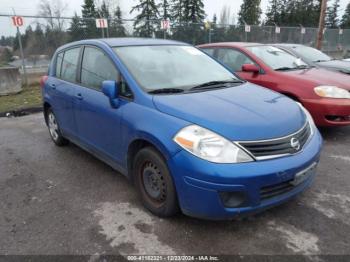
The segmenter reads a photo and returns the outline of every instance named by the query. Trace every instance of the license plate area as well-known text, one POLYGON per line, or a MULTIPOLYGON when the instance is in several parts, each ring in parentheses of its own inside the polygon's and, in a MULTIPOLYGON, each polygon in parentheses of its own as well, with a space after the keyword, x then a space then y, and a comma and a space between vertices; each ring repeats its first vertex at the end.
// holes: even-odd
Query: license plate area
POLYGON ((294 178, 290 183, 294 186, 296 186, 302 183, 315 173, 317 168, 317 163, 315 162, 307 168, 297 173, 294 178))

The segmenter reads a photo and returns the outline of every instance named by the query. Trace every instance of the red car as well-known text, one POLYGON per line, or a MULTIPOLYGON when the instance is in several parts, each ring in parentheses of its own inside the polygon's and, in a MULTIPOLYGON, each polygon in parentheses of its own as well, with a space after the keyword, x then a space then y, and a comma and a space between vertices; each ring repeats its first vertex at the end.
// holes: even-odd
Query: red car
POLYGON ((229 42, 227 43, 218 43, 208 44, 197 46, 204 51, 215 58, 242 78, 248 81, 279 92, 303 104, 310 112, 318 126, 341 126, 350 125, 350 76, 336 72, 329 71, 325 69, 309 66, 300 59, 274 46, 254 43, 239 43, 229 42))

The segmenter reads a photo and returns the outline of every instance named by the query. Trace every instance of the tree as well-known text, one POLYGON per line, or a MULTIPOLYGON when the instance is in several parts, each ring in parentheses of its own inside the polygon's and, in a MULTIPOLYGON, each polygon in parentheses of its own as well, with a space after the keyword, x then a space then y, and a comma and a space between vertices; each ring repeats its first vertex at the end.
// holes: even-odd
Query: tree
POLYGON ((328 7, 327 9, 326 20, 325 25, 326 23, 326 27, 335 28, 337 28, 339 24, 338 14, 339 6, 340 8, 339 1, 341 0, 334 0, 333 5, 328 7))
POLYGON ((131 9, 130 13, 134 13, 132 12, 136 11, 140 13, 135 17, 134 27, 136 35, 143 37, 151 37, 159 28, 159 10, 158 12, 159 5, 156 4, 154 0, 139 0, 139 3, 131 9))
POLYGON ((71 22, 70 26, 68 30, 70 41, 76 41, 84 39, 84 30, 81 19, 77 14, 76 11, 75 13, 71 21, 71 22))
POLYGON ((99 18, 106 18, 106 19, 110 18, 110 14, 108 6, 105 1, 103 1, 100 7, 97 12, 99 18))
POLYGON ((169 2, 168 0, 163 0, 162 5, 162 17, 165 21, 166 20, 170 17, 169 8, 170 7, 169 2))
POLYGON ((203 23, 205 16, 204 5, 202 0, 184 0, 184 22, 199 23, 203 23))
POLYGON ((42 0, 39 4, 39 10, 38 15, 41 16, 45 17, 46 20, 48 25, 49 25, 51 30, 57 30, 62 31, 64 26, 64 19, 62 19, 62 17, 64 13, 67 9, 67 4, 63 4, 60 0, 42 0))
POLYGON ((306 27, 317 27, 320 13, 320 6, 321 0, 294 0, 290 1, 276 0, 270 0, 267 11, 266 16, 265 24, 272 25, 275 23, 280 26, 297 26, 302 25, 306 27))
POLYGON ((265 24, 273 24, 275 23, 279 25, 282 25, 284 21, 283 20, 283 15, 285 11, 284 9, 285 5, 284 1, 282 0, 270 0, 266 15, 266 19, 265 24))
POLYGON ((174 23, 181 24, 184 20, 184 1, 186 0, 173 0, 172 2, 170 14, 171 19, 174 23))
POLYGON ((252 25, 256 25, 260 24, 260 19, 262 12, 261 8, 260 7, 261 0, 243 0, 243 3, 242 3, 240 8, 238 21, 240 25, 244 25, 246 23, 252 25))
POLYGON ((0 52, 0 65, 2 64, 6 64, 12 61, 13 59, 12 60, 13 55, 10 49, 6 47, 1 51, 3 52, 0 52))
POLYGON ((344 28, 350 28, 350 3, 349 3, 346 8, 345 11, 344 15, 342 16, 341 25, 344 28))
POLYGON ((4 37, 6 36, 1 36, 0 42, 0 46, 13 46, 13 44, 15 39, 16 38, 12 36, 4 37))
POLYGON ((97 16, 97 12, 95 7, 94 0, 84 0, 84 4, 82 6, 82 25, 84 32, 84 36, 87 38, 95 38, 99 36, 99 33, 96 27, 95 19, 97 16))
POLYGON ((117 37, 124 37, 126 36, 126 32, 122 18, 122 12, 119 6, 117 6, 115 11, 113 19, 111 23, 111 29, 110 31, 112 36, 117 37))

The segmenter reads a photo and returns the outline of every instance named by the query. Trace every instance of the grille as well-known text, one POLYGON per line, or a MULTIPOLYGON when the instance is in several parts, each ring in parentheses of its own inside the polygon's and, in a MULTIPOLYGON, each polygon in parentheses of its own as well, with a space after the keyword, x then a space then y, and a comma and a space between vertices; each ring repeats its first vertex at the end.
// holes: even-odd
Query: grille
POLYGON ((307 141, 311 134, 311 130, 310 126, 307 122, 300 130, 295 133, 285 137, 276 139, 256 141, 239 142, 239 144, 247 150, 258 160, 273 158, 279 157, 285 155, 294 154, 302 150, 307 141))
POLYGON ((275 196, 280 195, 286 193, 294 188, 295 187, 291 182, 294 180, 289 180, 291 181, 288 181, 277 184, 271 186, 267 186, 260 189, 260 199, 263 200, 271 198, 275 196))

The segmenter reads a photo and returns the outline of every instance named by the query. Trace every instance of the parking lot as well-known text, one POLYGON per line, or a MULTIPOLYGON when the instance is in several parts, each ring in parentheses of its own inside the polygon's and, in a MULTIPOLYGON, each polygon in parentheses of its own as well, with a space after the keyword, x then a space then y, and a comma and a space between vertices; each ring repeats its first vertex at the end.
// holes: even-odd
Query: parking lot
MULTIPOLYGON (((245 255, 279 255, 283 254, 324 255, 345 255, 350 253, 350 128, 325 129, 321 130, 325 140, 323 152, 316 179, 311 188, 295 199, 283 205, 253 217, 238 221, 226 221, 218 222, 199 220, 182 215, 169 219, 161 219, 152 215, 141 206, 133 186, 121 175, 108 166, 72 144, 61 148, 54 146, 45 127, 42 113, 16 118, 0 118, 0 254, 10 254, 91 255, 95 257, 107 254, 146 254, 150 255, 163 254, 193 254, 218 255, 222 254, 245 255)), ((309 256, 309 260, 321 261, 326 258, 309 256)))

